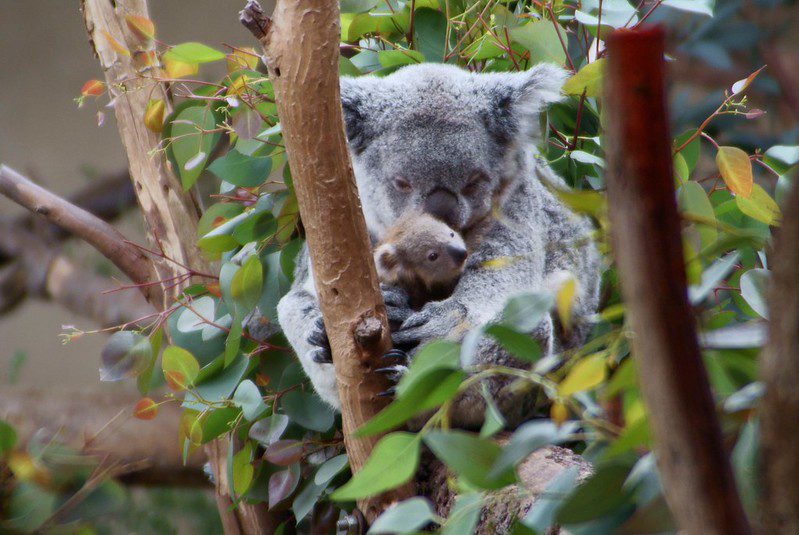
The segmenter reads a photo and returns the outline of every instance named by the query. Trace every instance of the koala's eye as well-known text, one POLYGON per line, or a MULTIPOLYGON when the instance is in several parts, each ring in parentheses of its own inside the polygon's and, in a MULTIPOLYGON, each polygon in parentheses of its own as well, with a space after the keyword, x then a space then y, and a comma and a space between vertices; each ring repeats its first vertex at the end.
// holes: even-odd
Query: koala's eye
POLYGON ((455 233, 453 232, 451 232, 450 235, 451 238, 454 238, 455 237, 455 233))
POLYGON ((437 260, 438 256, 438 253, 434 251, 433 251, 429 253, 427 258, 428 258, 429 261, 433 261, 437 260))
POLYGON ((478 171, 473 174, 466 186, 462 188, 461 193, 466 196, 470 196, 476 193, 482 183, 488 179, 485 173, 478 171))
POLYGON ((393 178, 393 184, 396 189, 401 192, 408 193, 412 191, 412 186, 408 180, 400 176, 393 178))

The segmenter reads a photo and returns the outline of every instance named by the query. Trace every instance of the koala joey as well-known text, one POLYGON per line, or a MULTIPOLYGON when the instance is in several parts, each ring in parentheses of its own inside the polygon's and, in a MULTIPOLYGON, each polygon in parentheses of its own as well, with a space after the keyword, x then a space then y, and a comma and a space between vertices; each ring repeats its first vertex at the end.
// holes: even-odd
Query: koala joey
POLYGON ((451 294, 459 279, 468 253, 461 235, 441 221, 428 214, 417 212, 412 212, 396 221, 374 252, 375 263, 380 282, 385 285, 399 288, 408 293, 410 307, 416 311, 427 302, 444 299, 451 294))
MULTIPOLYGON (((385 77, 342 78, 341 87, 342 106, 357 185, 367 226, 376 244, 388 238, 391 228, 404 216, 421 211, 444 222, 465 241, 470 255, 451 294, 428 302, 415 311, 406 293, 390 286, 383 289, 389 319, 400 326, 391 332, 394 347, 406 350, 411 359, 418 346, 436 338, 460 340, 471 327, 500 319, 506 299, 520 292, 545 292, 554 273, 567 272, 576 278, 579 289, 568 334, 549 316, 530 333, 549 352, 582 342, 597 306, 600 271, 599 255, 591 239, 591 223, 571 212, 553 193, 553 188, 567 188, 564 182, 550 170, 535 148, 540 139, 539 115, 550 104, 560 100, 565 71, 555 65, 539 64, 527 71, 512 73, 473 73, 451 65, 423 64, 405 67, 385 77), (489 262, 504 257, 508 262, 489 262)), ((306 249, 299 257, 294 285, 278 305, 279 322, 320 397, 333 406, 339 407, 337 388, 306 249)), ((508 387, 512 380, 499 377, 486 380, 484 385, 511 425, 530 417, 535 394, 508 387)), ((485 405, 479 388, 454 402, 450 417, 454 426, 475 427, 482 423, 485 405)), ((475 356, 474 365, 530 366, 517 360, 490 339, 481 340, 475 356)))

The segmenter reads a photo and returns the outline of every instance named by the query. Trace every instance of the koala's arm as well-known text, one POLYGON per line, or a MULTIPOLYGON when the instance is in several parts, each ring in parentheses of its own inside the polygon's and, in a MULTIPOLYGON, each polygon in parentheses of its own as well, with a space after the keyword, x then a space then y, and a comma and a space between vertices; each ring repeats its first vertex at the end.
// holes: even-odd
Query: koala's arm
POLYGON ((320 398, 338 410, 340 406, 333 364, 316 362, 313 358, 314 351, 319 348, 310 343, 309 338, 318 330, 317 321, 322 315, 314 290, 307 245, 298 256, 295 278, 291 290, 279 301, 277 309, 279 323, 287 339, 295 351, 306 373, 320 398))

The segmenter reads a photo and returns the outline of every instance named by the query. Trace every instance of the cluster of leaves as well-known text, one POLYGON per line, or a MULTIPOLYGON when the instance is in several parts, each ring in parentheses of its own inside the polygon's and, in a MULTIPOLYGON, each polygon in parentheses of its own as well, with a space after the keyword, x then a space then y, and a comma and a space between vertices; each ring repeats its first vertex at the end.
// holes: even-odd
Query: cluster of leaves
MULTIPOLYGON (((593 475, 581 485, 577 471, 566 470, 515 526, 516 533, 543 533, 555 522, 575 533, 672 529, 655 467, 649 425, 631 360, 625 313, 610 255, 604 278, 604 302, 589 340, 579 349, 546 358, 528 334, 545 314, 554 313, 568 326, 576 281, 570 280, 551 293, 519 295, 507 303, 502 322, 473 328, 461 343, 433 342, 422 349, 398 386, 396 401, 358 432, 366 435, 392 431, 420 414, 431 414, 419 432, 394 431, 382 438, 363 470, 348 480, 347 460, 335 416, 314 394, 276 325, 276 303, 290 285, 302 233, 271 86, 253 49, 221 51, 198 43, 183 43, 151 58, 159 79, 170 79, 179 104, 152 101, 142 122, 163 136, 165 156, 187 190, 201 180, 219 186, 199 225, 198 245, 221 264, 219 273, 187 289, 181 302, 161 315, 149 329, 115 333, 103 354, 102 377, 110 381, 135 376, 143 395, 164 380, 174 393, 159 402, 145 397, 135 408, 139 418, 156 418, 159 403, 181 402, 185 409, 180 432, 185 456, 214 438, 230 437, 229 482, 237 500, 266 502, 271 509, 291 509, 296 523, 309 522, 313 508, 330 499, 347 511, 355 500, 398 486, 414 476, 423 443, 451 469, 459 496, 449 518, 438 518, 429 502, 419 496, 400 504, 379 518, 371 532, 411 532, 433 523, 445 533, 470 533, 477 523, 480 509, 517 481, 516 466, 535 449, 567 443, 596 466, 593 475), (493 438, 506 424, 487 393, 487 414, 480 433, 451 430, 446 412, 455 396, 486 378, 502 374, 514 376, 519 388, 538 388, 549 416, 521 425, 502 447, 493 438), (531 369, 475 368, 471 358, 480 339, 491 336, 531 369), (227 71, 215 82, 192 78, 201 66, 226 61, 227 71), (163 325, 168 327, 172 344, 163 348, 163 325), (257 326, 247 320, 256 308, 261 319, 257 326), (160 353, 162 374, 153 373, 160 353)), ((625 0, 540 1, 342 0, 342 75, 387 74, 402 66, 423 62, 451 62, 476 71, 522 70, 544 60, 561 64, 575 72, 563 90, 571 97, 549 111, 540 151, 575 191, 558 192, 565 204, 597 221, 596 239, 605 253, 610 253, 604 194, 603 112, 604 38, 612 29, 641 25, 657 8, 694 20, 712 15, 713 1, 664 0, 647 9, 635 8, 625 0)), ((788 185, 787 173, 799 160, 799 146, 778 146, 751 152, 717 142, 708 128, 721 115, 755 119, 763 112, 749 108, 745 94, 761 71, 757 71, 727 89, 716 110, 673 140, 675 183, 684 225, 684 244, 691 299, 698 313, 706 363, 727 431, 738 442, 732 455, 746 505, 753 508, 757 495, 754 473, 757 439, 756 403, 761 391, 754 370, 768 312, 762 291, 770 275, 765 249, 780 218, 779 201, 788 185)), ((152 22, 134 18, 128 22, 145 49, 156 33, 152 22)), ((93 80, 84 87, 83 99, 100 96, 107 88, 93 80)), ((116 42, 117 53, 137 54, 116 42)))

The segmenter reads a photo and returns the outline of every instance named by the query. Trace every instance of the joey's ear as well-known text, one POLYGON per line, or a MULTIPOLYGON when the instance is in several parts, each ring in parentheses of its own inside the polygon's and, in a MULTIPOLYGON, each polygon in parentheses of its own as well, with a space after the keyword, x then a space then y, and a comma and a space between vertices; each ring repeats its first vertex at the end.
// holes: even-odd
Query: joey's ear
POLYGON ((502 142, 509 142, 519 137, 528 138, 535 135, 538 130, 538 117, 550 104, 561 101, 563 97, 561 90, 568 75, 564 69, 549 63, 541 63, 526 71, 514 73, 492 75, 488 87, 490 98, 490 109, 487 115, 486 124, 490 131, 502 142))
POLYGON ((395 269, 399 262, 396 251, 396 248, 391 244, 383 244, 375 250, 374 257, 378 274, 381 278, 388 277, 393 270, 395 269))
POLYGON ((340 81, 341 101, 348 141, 351 149, 357 154, 363 151, 373 137, 371 124, 369 117, 370 99, 376 98, 376 91, 371 86, 375 83, 368 77, 360 78, 342 77, 340 81))

